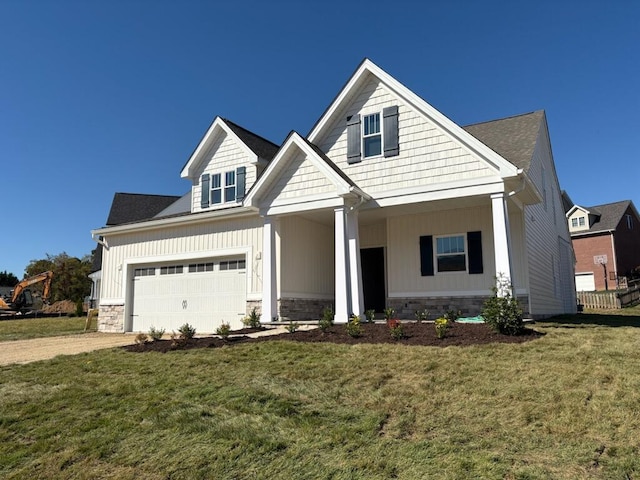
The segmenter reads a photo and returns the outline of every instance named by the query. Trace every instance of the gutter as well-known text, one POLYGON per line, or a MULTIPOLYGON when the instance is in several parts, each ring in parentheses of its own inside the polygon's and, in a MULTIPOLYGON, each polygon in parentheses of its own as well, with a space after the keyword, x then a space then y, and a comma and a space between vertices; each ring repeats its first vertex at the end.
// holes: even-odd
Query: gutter
POLYGON ((102 237, 98 235, 93 231, 91 233, 92 236, 92 240, 101 245, 107 250, 109 250, 109 247, 107 243, 102 237))

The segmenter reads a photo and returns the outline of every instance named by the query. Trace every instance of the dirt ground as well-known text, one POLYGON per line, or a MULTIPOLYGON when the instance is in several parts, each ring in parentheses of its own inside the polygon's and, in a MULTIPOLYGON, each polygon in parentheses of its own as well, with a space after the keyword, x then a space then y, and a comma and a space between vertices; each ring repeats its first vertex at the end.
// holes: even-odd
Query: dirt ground
POLYGON ((326 342, 344 344, 357 344, 361 343, 418 345, 443 347, 450 346, 465 346, 492 343, 522 343, 539 338, 542 334, 530 328, 526 328, 522 335, 510 336, 494 333, 486 324, 456 324, 448 330, 444 339, 437 338, 434 323, 403 323, 404 338, 396 339, 391 336, 389 328, 386 324, 366 324, 362 325, 362 335, 357 337, 348 336, 344 325, 335 325, 331 327, 324 333, 319 329, 314 329, 289 333, 280 327, 282 333, 259 337, 249 336, 254 330, 247 330, 236 332, 225 341, 216 336, 196 338, 186 343, 181 343, 163 339, 159 341, 129 345, 122 348, 132 352, 146 352, 150 351, 165 352, 178 349, 209 348, 237 345, 244 343, 266 341, 275 339, 279 340, 305 342, 326 342))
POLYGON ((122 334, 88 333, 85 334, 51 337, 12 341, 0 342, 0 365, 19 364, 49 359, 59 355, 71 355, 106 348, 117 347, 134 343, 134 336, 122 334))

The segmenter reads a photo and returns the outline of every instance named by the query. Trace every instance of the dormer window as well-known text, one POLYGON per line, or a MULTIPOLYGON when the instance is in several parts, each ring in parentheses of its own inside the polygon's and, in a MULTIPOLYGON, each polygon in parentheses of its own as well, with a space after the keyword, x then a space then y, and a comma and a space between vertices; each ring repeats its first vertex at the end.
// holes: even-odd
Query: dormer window
POLYGON ((572 227, 573 228, 584 227, 586 222, 584 216, 580 216, 582 217, 575 217, 571 219, 572 227))
POLYGON ((246 167, 240 167, 235 170, 228 171, 223 173, 203 174, 201 178, 201 208, 207 208, 213 205, 219 205, 232 202, 242 202, 245 194, 246 171, 246 167))
POLYGON ((375 113, 375 114, 364 116, 363 121, 363 147, 364 157, 376 156, 381 154, 382 144, 382 140, 380 124, 380 113, 375 113))

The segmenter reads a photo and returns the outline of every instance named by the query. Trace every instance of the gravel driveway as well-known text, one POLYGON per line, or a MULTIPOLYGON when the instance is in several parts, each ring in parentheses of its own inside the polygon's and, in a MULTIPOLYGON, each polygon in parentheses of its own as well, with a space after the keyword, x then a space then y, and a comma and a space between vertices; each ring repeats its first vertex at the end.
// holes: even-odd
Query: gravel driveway
POLYGON ((23 340, 0 342, 0 365, 5 365, 17 363, 26 363, 53 358, 58 355, 71 355, 101 349, 127 345, 135 343, 135 335, 98 333, 89 333, 85 334, 51 337, 23 340))

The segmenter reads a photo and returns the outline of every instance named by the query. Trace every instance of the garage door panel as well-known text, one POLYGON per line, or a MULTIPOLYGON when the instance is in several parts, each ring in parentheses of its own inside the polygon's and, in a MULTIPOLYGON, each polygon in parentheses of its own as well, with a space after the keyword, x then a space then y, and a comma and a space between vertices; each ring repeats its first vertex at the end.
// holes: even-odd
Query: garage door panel
POLYGON ((197 333, 213 333, 223 321, 230 323, 232 328, 241 328, 246 308, 246 270, 235 270, 221 271, 217 270, 210 272, 190 272, 168 275, 154 275, 135 277, 133 283, 133 306, 132 331, 148 331, 150 327, 163 328, 168 332, 177 331, 183 324, 188 323, 196 328, 197 333))
POLYGON ((595 291, 595 278, 593 273, 579 273, 575 275, 576 291, 595 291))

